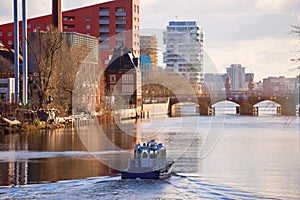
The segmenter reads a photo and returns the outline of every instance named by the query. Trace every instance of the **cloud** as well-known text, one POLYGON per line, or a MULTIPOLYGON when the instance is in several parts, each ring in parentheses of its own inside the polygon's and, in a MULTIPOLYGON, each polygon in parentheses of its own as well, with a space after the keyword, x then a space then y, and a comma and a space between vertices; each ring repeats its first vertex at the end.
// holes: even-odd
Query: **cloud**
POLYGON ((300 6, 300 2, 297 0, 256 0, 255 7, 255 11, 257 12, 272 13, 277 12, 275 13, 282 12, 299 12, 300 6))
POLYGON ((210 35, 210 38, 215 39, 223 38, 230 39, 238 39, 248 37, 252 38, 259 37, 265 37, 266 35, 275 34, 276 38, 279 35, 285 35, 289 26, 293 24, 297 24, 298 20, 296 15, 295 8, 298 5, 295 0, 289 0, 279 1, 277 12, 274 12, 274 8, 270 8, 263 10, 264 6, 268 6, 269 0, 263 0, 267 2, 263 2, 252 0, 242 0, 244 1, 233 0, 211 1, 197 0, 196 4, 194 0, 185 0, 184 4, 178 0, 163 0, 158 3, 156 0, 145 0, 146 3, 141 2, 142 13, 141 20, 141 27, 161 27, 165 28, 170 20, 197 20, 206 33, 210 35), (279 13, 279 8, 281 9, 279 13))
POLYGON ((0 21, 1 25, 3 23, 9 22, 8 21, 12 20, 13 16, 12 12, 13 6, 12 8, 13 2, 14 1, 7 1, 4 3, 5 2, 1 2, 0 12, 1 14, 0 21))
MULTIPOLYGON (((27 14, 28 18, 33 18, 39 16, 46 15, 51 13, 51 1, 49 0, 38 0, 40 1, 32 0, 27 0, 27 14)), ((4 1, 6 2, 1 2, 0 10, 1 16, 0 20, 0 24, 7 23, 9 23, 13 21, 13 1, 4 1)), ((20 21, 22 17, 21 13, 22 9, 22 1, 20 0, 18 0, 19 19, 20 21)))
POLYGON ((110 1, 108 0, 77 0, 73 1, 75 0, 69 1, 71 0, 64 0, 66 1, 62 1, 62 4, 63 10, 68 10, 76 8, 88 6, 101 3, 110 1))
POLYGON ((297 24, 297 20, 293 16, 286 14, 258 14, 249 13, 245 14, 239 14, 237 17, 235 14, 229 15, 218 15, 220 16, 212 15, 206 16, 205 20, 203 20, 202 26, 206 34, 206 39, 217 40, 228 40, 232 41, 241 40, 263 38, 270 36, 275 37, 287 37, 290 30, 290 26, 293 24, 297 24))

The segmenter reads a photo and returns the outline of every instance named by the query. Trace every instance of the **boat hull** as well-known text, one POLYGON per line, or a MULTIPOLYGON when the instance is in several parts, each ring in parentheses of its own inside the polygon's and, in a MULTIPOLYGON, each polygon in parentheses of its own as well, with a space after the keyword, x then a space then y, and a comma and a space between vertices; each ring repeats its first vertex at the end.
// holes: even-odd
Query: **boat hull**
POLYGON ((171 175, 172 168, 173 164, 173 162, 159 169, 155 170, 152 169, 147 167, 132 167, 125 170, 121 172, 121 178, 124 179, 162 179, 169 178, 171 175))

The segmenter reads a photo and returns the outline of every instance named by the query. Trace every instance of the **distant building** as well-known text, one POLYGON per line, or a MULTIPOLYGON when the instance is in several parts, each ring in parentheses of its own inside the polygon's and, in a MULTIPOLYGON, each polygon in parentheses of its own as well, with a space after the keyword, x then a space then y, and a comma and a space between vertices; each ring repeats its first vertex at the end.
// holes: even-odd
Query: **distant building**
POLYGON ((140 58, 140 65, 141 77, 142 83, 143 85, 148 82, 147 81, 151 75, 152 73, 153 75, 153 66, 152 62, 151 57, 147 55, 142 55, 141 53, 140 58))
MULTIPOLYGON (((226 74, 218 73, 220 74, 212 73, 206 73, 204 76, 204 81, 210 90, 215 91, 225 91, 226 80, 230 81, 231 90, 236 91, 247 91, 249 88, 249 83, 253 82, 254 74, 252 73, 245 73, 245 68, 243 67, 239 64, 233 64, 228 68, 226 68, 227 72, 226 74)), ((256 89, 256 85, 253 83, 255 85, 251 86, 255 88, 252 89, 256 89)))
POLYGON ((227 72, 227 75, 230 77, 231 81, 231 86, 233 91, 244 90, 248 90, 248 84, 251 78, 251 75, 254 79, 254 74, 252 73, 245 73, 245 67, 242 67, 241 64, 231 64, 230 67, 226 68, 227 72))
POLYGON ((272 77, 264 78, 263 81, 263 91, 266 93, 279 93, 277 92, 284 93, 290 93, 297 92, 297 91, 299 88, 298 83, 299 85, 299 81, 296 76, 296 78, 286 78, 283 76, 279 76, 281 77, 272 77))
POLYGON ((201 88, 200 84, 204 81, 203 72, 203 39, 204 39, 202 30, 196 21, 170 21, 164 34, 164 43, 166 46, 166 50, 163 55, 164 63, 166 63, 166 67, 170 68, 174 71, 184 75, 191 84, 195 90, 200 90, 201 88))
POLYGON ((231 64, 229 68, 226 68, 228 74, 231 80, 231 84, 232 90, 236 91, 239 90, 246 89, 245 80, 245 68, 243 67, 239 64, 231 64))
POLYGON ((221 74, 211 73, 207 73, 205 74, 204 75, 204 81, 206 85, 207 85, 209 90, 214 91, 225 91, 225 87, 226 77, 228 75, 224 74, 220 73, 221 74))
POLYGON ((13 103, 14 101, 14 89, 15 91, 14 84, 14 78, 9 78, 5 79, 0 79, 0 101, 8 103, 13 103))
POLYGON ((113 103, 114 101, 119 102, 121 97, 125 102, 120 103, 123 106, 128 105, 132 108, 136 108, 138 109, 137 113, 140 113, 141 108, 142 104, 141 83, 141 78, 140 71, 138 66, 139 62, 138 58, 134 57, 134 55, 131 51, 124 47, 121 47, 114 50, 114 54, 105 70, 104 74, 106 81, 106 86, 105 90, 107 99, 113 103))
POLYGON ((152 68, 153 72, 157 72, 158 71, 157 60, 158 49, 157 48, 157 39, 155 35, 151 36, 140 36, 140 54, 142 55, 146 55, 150 57, 152 64, 152 68))
MULTIPOLYGON (((99 39, 101 53, 100 56, 100 60, 101 64, 106 66, 105 62, 108 62, 109 57, 112 53, 114 48, 124 45, 131 49, 132 47, 134 55, 138 56, 140 51, 139 49, 140 45, 139 27, 140 21, 140 11, 139 0, 115 0, 79 8, 62 12, 62 26, 63 32, 75 32, 87 35, 93 36, 99 39)), ((52 23, 52 14, 28 19, 28 32, 48 31, 46 30, 52 23)), ((14 45, 14 28, 13 23, 8 23, 0 25, 0 43, 1 43, 10 48, 14 45)), ((20 27, 20 33, 22 28, 20 27)))

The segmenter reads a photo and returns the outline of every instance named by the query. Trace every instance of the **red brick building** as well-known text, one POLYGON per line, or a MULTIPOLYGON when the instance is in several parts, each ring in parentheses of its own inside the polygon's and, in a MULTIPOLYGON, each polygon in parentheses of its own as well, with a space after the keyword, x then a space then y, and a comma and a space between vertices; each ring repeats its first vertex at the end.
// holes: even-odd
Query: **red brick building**
MULTIPOLYGON (((139 35, 140 13, 139 0, 115 0, 107 2, 89 6, 66 11, 62 12, 62 24, 63 32, 75 32, 93 36, 99 38, 100 46, 99 60, 102 66, 108 63, 108 59, 109 55, 112 55, 113 49, 124 45, 128 48, 133 49, 133 53, 137 56, 139 56, 140 37, 139 35)), ((41 31, 47 31, 47 27, 52 24, 52 15, 46 15, 44 16, 28 19, 28 32, 41 31)), ((9 23, 0 25, 0 42, 9 48, 13 48, 14 41, 14 30, 13 23, 9 23)))
MULTIPOLYGON (((139 59, 135 57, 130 50, 124 47, 121 47, 114 50, 114 53, 104 73, 106 82, 105 90, 106 92, 105 96, 109 98, 114 97, 115 99, 115 104, 119 104, 123 106, 124 105, 130 108, 136 108, 137 113, 140 113, 142 104, 141 87, 141 76, 139 68, 138 69, 139 63, 139 59)), ((117 107, 120 105, 113 105, 117 107)))

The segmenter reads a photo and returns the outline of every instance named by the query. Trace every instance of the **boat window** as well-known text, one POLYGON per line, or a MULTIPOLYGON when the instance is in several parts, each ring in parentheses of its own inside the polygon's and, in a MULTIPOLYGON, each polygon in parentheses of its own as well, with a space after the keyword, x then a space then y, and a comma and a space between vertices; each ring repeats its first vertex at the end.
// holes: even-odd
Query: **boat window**
POLYGON ((162 157, 166 157, 166 152, 164 148, 162 151, 161 149, 160 156, 162 157))
POLYGON ((151 152, 150 150, 150 157, 151 159, 156 158, 156 151, 152 150, 151 152))
POLYGON ((148 156, 147 152, 144 151, 142 155, 143 158, 147 158, 148 156))

